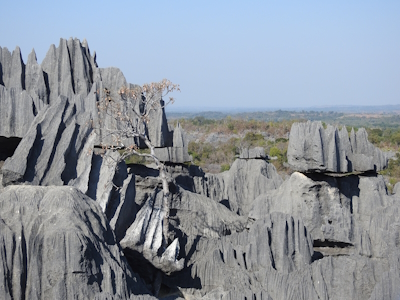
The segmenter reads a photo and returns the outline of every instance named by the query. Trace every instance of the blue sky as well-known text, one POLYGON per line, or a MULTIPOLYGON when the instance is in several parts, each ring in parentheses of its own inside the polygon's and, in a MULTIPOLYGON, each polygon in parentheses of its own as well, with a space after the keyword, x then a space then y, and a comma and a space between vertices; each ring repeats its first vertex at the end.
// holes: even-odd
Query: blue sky
POLYGON ((173 108, 195 108, 199 109, 238 108, 260 109, 341 105, 367 105, 400 104, 400 1, 265 1, 113 1, 36 1, 0 0, 2 9, 0 16, 0 46, 11 50, 20 45, 25 63, 30 52, 34 47, 40 64, 51 44, 58 46, 60 38, 78 37, 81 41, 87 39, 91 52, 96 51, 99 67, 115 66, 121 69, 129 82, 140 84, 167 78, 181 86, 182 93, 174 95, 177 100, 173 108))

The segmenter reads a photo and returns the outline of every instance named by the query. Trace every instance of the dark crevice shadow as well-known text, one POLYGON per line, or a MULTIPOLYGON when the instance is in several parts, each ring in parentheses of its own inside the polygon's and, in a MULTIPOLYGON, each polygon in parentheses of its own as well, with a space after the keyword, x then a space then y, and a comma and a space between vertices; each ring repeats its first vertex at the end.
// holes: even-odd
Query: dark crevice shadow
POLYGON ((42 138, 42 133, 41 126, 39 123, 36 128, 36 135, 35 140, 32 147, 31 148, 27 157, 27 165, 25 173, 23 177, 24 181, 31 182, 32 182, 36 174, 35 169, 38 159, 42 151, 44 141, 42 138))
POLYGON ((3 69, 1 61, 0 64, 0 85, 6 86, 5 85, 3 79, 3 69))
POLYGON ((311 259, 312 259, 312 262, 319 260, 323 258, 324 258, 324 256, 321 252, 317 251, 314 251, 314 252, 311 259))
POLYGON ((0 160, 3 161, 4 161, 9 157, 13 156, 14 153, 19 144, 22 139, 23 138, 15 137, 9 137, 9 138, 2 136, 0 136, 0 160))
POLYGON ((50 102, 50 89, 49 84, 48 73, 47 73, 43 71, 43 76, 46 89, 47 101, 46 105, 47 104, 51 103, 50 102))
POLYGON ((88 196, 94 200, 96 200, 96 192, 100 177, 100 170, 103 158, 98 154, 93 154, 92 158, 91 169, 89 174, 88 187, 86 194, 88 196))
POLYGON ((322 241, 320 240, 314 240, 313 243, 313 247, 321 247, 340 248, 351 248, 355 246, 353 244, 344 242, 327 240, 322 241))
POLYGON ((66 165, 61 175, 61 178, 65 185, 67 185, 71 179, 76 179, 77 175, 76 169, 78 160, 78 154, 75 148, 76 142, 77 142, 77 138, 79 133, 80 125, 76 124, 71 138, 67 149, 65 153, 65 159, 66 165))

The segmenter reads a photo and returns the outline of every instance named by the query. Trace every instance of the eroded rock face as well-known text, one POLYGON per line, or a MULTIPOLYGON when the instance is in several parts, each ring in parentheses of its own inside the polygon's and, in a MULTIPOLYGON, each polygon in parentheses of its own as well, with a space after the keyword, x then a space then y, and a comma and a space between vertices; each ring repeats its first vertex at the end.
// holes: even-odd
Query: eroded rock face
POLYGON ((115 151, 107 150, 104 154, 97 153, 92 156, 90 170, 90 175, 85 187, 84 192, 98 203, 110 222, 110 226, 114 230, 117 240, 120 241, 124 236, 126 231, 135 219, 137 211, 137 206, 134 200, 136 192, 135 185, 135 174, 129 174, 125 162, 119 162, 120 154, 115 151))
POLYGON ((259 147, 249 148, 243 147, 245 148, 241 148, 240 155, 239 157, 242 159, 263 159, 267 158, 267 155, 266 155, 263 147, 259 147))
POLYGON ((101 153, 93 149, 94 145, 113 142, 100 127, 119 128, 117 124, 103 112, 98 113, 97 102, 108 93, 116 100, 120 86, 132 87, 117 68, 99 69, 85 41, 61 39, 58 48, 52 46, 41 65, 37 64, 35 52, 31 53, 25 66, 18 47, 12 54, 5 48, 0 50, 0 142, 15 141, 18 147, 1 148, 1 160, 14 155, 5 162, 0 177, 7 187, 0 186, 0 260, 3 269, 0 275, 0 298, 9 299, 144 299, 151 298, 142 277, 154 292, 167 295, 163 289, 169 288, 172 299, 183 295, 188 299, 347 299, 397 299, 400 294, 399 198, 397 184, 392 196, 388 195, 383 178, 375 173, 386 166, 386 157, 368 142, 366 131, 362 129, 355 133, 314 122, 293 125, 290 137, 288 154, 289 162, 296 171, 284 183, 271 163, 266 162, 260 149, 244 149, 229 171, 219 174, 205 174, 198 168, 181 164, 189 160, 185 136, 178 124, 174 131, 168 128, 163 109, 154 111, 146 129, 161 161, 166 162, 170 177, 168 181, 171 194, 165 203, 158 171, 149 167, 119 163, 119 152, 101 153), (130 270, 120 251, 119 241, 126 256, 137 275, 130 270), (369 172, 365 174, 341 174, 349 172, 369 172), (169 230, 164 237, 165 224, 169 230), (28 186, 11 186, 22 183, 28 186))
POLYGON ((194 190, 195 192, 206 196, 216 201, 224 203, 228 208, 239 215, 246 216, 250 210, 252 201, 261 194, 266 193, 279 187, 283 181, 273 165, 263 160, 253 159, 249 160, 237 159, 228 171, 218 174, 206 174, 203 176, 196 176, 193 178, 194 182, 194 190))
POLYGON ((294 172, 289 179, 282 184, 279 188, 267 194, 261 195, 254 200, 252 209, 249 214, 249 218, 259 219, 269 212, 278 211, 301 217, 316 243, 321 246, 337 243, 337 247, 346 247, 342 250, 348 254, 373 255, 370 238, 368 233, 372 214, 378 210, 391 206, 396 200, 388 195, 382 176, 368 176, 354 175, 342 177, 333 177, 320 174, 305 174, 294 172))
POLYGON ((155 154, 159 159, 159 160, 163 162, 174 163, 181 163, 189 162, 193 159, 188 155, 188 142, 184 132, 181 128, 178 122, 177 125, 173 131, 173 138, 172 145, 169 147, 159 148, 155 148, 155 154))
POLYGON ((398 216, 399 202, 396 196, 388 196, 383 177, 375 175, 355 175, 340 177, 333 177, 317 173, 307 175, 296 172, 277 189, 268 194, 260 195, 254 202, 249 217, 255 219, 262 219, 266 213, 276 211, 288 213, 303 220, 306 227, 310 232, 313 240, 314 256, 316 260, 311 265, 311 270, 305 268, 302 276, 310 276, 319 298, 324 299, 390 299, 396 299, 400 294, 398 286, 400 271, 398 267, 399 257, 399 243, 395 242, 400 231, 398 227, 398 216))
POLYGON ((36 117, 15 151, 13 156, 7 159, 2 168, 3 176, 3 185, 25 182, 35 185, 67 185, 81 176, 87 176, 85 163, 90 162, 94 140, 91 134, 92 130, 90 122, 90 115, 86 114, 76 114, 76 106, 65 97, 59 97, 58 102, 46 109, 41 111, 36 117))
POLYGON ((312 122, 308 121, 307 123, 294 123, 291 129, 287 154, 288 158, 288 162, 292 169, 302 172, 330 172, 339 173, 372 171, 377 172, 387 167, 388 159, 382 151, 371 144, 368 140, 366 131, 362 128, 355 133, 353 128, 349 137, 345 126, 340 131, 335 127, 329 125, 324 129, 321 122, 312 122))
POLYGON ((129 299, 132 294, 150 294, 144 284, 136 274, 132 273, 117 244, 113 233, 98 205, 92 200, 73 187, 9 186, 0 195, 0 249, 0 259, 2 267, 0 273, 0 296, 3 299, 105 299, 104 295, 114 299, 129 299))
MULTIPOLYGON (((67 40, 61 38, 58 47, 51 45, 42 63, 38 65, 34 50, 29 56, 27 64, 23 62, 19 46, 12 53, 6 48, 0 48, 0 136, 23 138, 30 127, 35 116, 48 105, 57 104, 59 96, 68 98, 72 102, 76 102, 76 108, 78 112, 89 112, 92 116, 92 121, 97 133, 96 145, 115 143, 101 128, 120 128, 120 124, 118 124, 103 112, 98 112, 97 101, 105 98, 105 90, 107 90, 114 101, 119 101, 118 91, 123 87, 135 87, 131 84, 128 84, 122 72, 117 68, 98 68, 96 61, 96 54, 91 55, 87 42, 71 38, 67 40)), ((151 141, 157 147, 172 147, 172 135, 169 131, 164 109, 160 108, 150 114, 152 121, 146 130, 151 141)), ((126 144, 134 141, 126 140, 126 144)), ((132 114, 132 119, 137 118, 132 114)))
MULTIPOLYGON (((274 293, 282 296, 287 293, 287 289, 280 289, 279 285, 269 291, 268 287, 278 283, 273 279, 275 274, 281 274, 285 276, 309 266, 313 253, 311 239, 301 221, 280 213, 274 213, 254 223, 246 230, 216 239, 200 239, 196 247, 196 256, 190 260, 189 268, 177 278, 180 286, 185 287, 189 286, 202 289, 201 290, 183 289, 185 294, 205 299, 218 295, 226 297, 222 299, 235 299, 235 295, 262 295, 267 298, 274 293)), ((304 289, 311 288, 308 284, 304 289)))
MULTIPOLYGON (((347 198, 340 190, 340 184, 336 178, 326 176, 318 180, 314 180, 307 176, 301 173, 296 172, 277 189, 267 194, 261 195, 254 200, 252 209, 249 215, 250 218, 259 219, 269 212, 277 211, 289 214, 295 216, 301 217, 314 240, 323 240, 340 241, 346 243, 351 243, 353 236, 353 222, 351 197, 347 198)), ((357 188, 357 183, 350 182, 351 186, 350 190, 357 188)))

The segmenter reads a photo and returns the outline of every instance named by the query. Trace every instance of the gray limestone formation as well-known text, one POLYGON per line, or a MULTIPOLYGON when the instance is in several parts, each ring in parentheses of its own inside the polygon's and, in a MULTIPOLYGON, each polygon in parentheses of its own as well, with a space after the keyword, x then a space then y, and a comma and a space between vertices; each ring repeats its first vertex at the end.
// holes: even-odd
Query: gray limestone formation
MULTIPOLYGON (((220 295, 222 299, 236 299, 235 296, 250 295, 250 299, 254 299, 254 295, 275 299, 294 299, 302 290, 295 292, 302 280, 298 275, 304 268, 308 268, 312 261, 313 251, 310 235, 300 220, 281 213, 274 213, 251 224, 247 230, 215 239, 202 239, 197 243, 195 251, 197 253, 195 257, 189 257, 188 268, 174 279, 182 288, 183 294, 189 299, 193 298, 208 299, 220 295), (280 277, 290 277, 293 272, 297 279, 291 280, 292 286, 282 283, 280 277), (292 297, 284 297, 293 293, 292 297), (192 289, 184 288, 191 285, 192 289), (273 289, 268 288, 275 285, 273 289)), ((312 284, 308 284, 304 289, 311 289, 312 284)), ((306 299, 304 296, 297 299, 306 299)))
MULTIPOLYGON (((24 64, 19 46, 12 53, 6 48, 0 48, 0 136, 22 138, 28 130, 35 116, 48 105, 52 105, 58 101, 59 96, 67 97, 71 101, 79 103, 76 107, 79 113, 83 110, 92 114, 93 124, 97 132, 96 145, 114 143, 113 139, 107 135, 103 128, 116 129, 122 126, 105 113, 98 111, 97 102, 105 97, 105 91, 109 92, 114 101, 121 101, 118 92, 122 87, 135 87, 128 83, 119 68, 98 68, 96 61, 96 55, 91 55, 86 39, 81 43, 78 38, 68 40, 61 39, 58 47, 52 44, 42 63, 38 65, 34 50, 29 54, 27 65, 24 64)), ((152 143, 157 147, 170 147, 172 142, 163 106, 163 102, 160 97, 161 106, 150 114, 152 122, 145 128, 152 143)), ((128 139, 126 143, 133 143, 135 139, 128 139)), ((135 117, 132 113, 131 117, 134 121, 135 117)))
POLYGON ((35 116, 36 106, 33 100, 25 90, 19 90, 14 88, 8 89, 1 85, 0 86, 0 135, 6 137, 17 137, 21 138, 25 135, 33 121, 35 116))
POLYGON ((173 132, 173 139, 172 146, 170 147, 159 148, 155 148, 155 154, 161 162, 165 162, 176 163, 182 163, 189 162, 193 159, 188 155, 188 142, 184 132, 181 128, 178 122, 173 132))
POLYGON ((313 237, 315 243, 322 246, 332 244, 342 245, 342 252, 349 254, 358 254, 370 256, 372 252, 370 238, 368 234, 372 213, 380 209, 388 207, 394 203, 395 199, 387 194, 383 176, 360 176, 332 177, 320 174, 311 174, 307 176, 301 173, 294 172, 289 179, 282 184, 279 188, 267 194, 261 195, 255 199, 249 217, 253 219, 260 219, 267 213, 276 211, 290 214, 301 218, 313 237))
POLYGON ((400 272, 399 265, 399 243, 395 242, 400 231, 398 221, 399 200, 394 196, 388 196, 383 177, 374 175, 357 175, 333 177, 317 173, 306 175, 296 172, 277 189, 268 194, 261 195, 255 199, 249 218, 256 220, 264 218, 265 214, 273 212, 281 212, 288 213, 303 220, 312 237, 316 261, 312 263, 312 278, 317 279, 314 273, 318 268, 318 282, 324 284, 324 291, 317 291, 321 299, 391 299, 396 299, 400 294, 400 290, 398 286, 400 272))
POLYGON ((143 257, 157 269, 167 274, 182 270, 184 263, 184 259, 177 260, 180 248, 177 238, 166 248, 164 237, 163 239, 163 225, 165 221, 166 212, 166 208, 163 202, 163 193, 159 192, 152 197, 150 197, 145 204, 139 211, 133 224, 127 229, 126 234, 121 241, 121 245, 128 254, 130 251, 142 253, 143 257))
MULTIPOLYGON (((168 127, 161 97, 160 108, 152 112, 148 124, 141 124, 132 115, 133 125, 146 134, 156 148, 155 154, 165 165, 169 193, 165 198, 157 167, 125 164, 117 151, 101 150, 95 146, 115 143, 107 129, 123 129, 126 124, 117 122, 96 105, 107 96, 121 105, 122 112, 127 109, 118 91, 123 86, 132 88, 118 68, 98 68, 95 55, 91 55, 86 41, 61 39, 58 47, 52 46, 40 66, 33 50, 25 66, 18 47, 12 52, 0 47, 0 180, 0 261, 3 269, 0 273, 0 299, 154 299, 148 290, 161 299, 396 299, 400 296, 400 208, 399 183, 394 187, 392 196, 388 194, 384 179, 376 173, 387 166, 387 156, 368 142, 365 129, 349 132, 329 125, 324 129, 321 122, 294 123, 290 134, 287 163, 296 171, 284 182, 272 164, 266 162, 263 148, 244 149, 228 171, 218 174, 204 174, 200 168, 184 164, 189 161, 187 138, 178 123, 174 130, 168 127)), ((122 143, 144 146, 141 141, 128 136, 122 143)))
POLYGON ((130 269, 99 206, 92 200, 73 187, 53 187, 9 186, 0 195, 0 259, 1 263, 0 280, 0 299, 128 299, 135 294, 149 294, 144 282, 134 273, 130 269))
POLYGON ((120 153, 108 150, 104 153, 94 154, 91 161, 90 172, 85 191, 87 195, 98 202, 103 212, 107 217, 116 236, 118 242, 125 236, 125 232, 134 221, 137 211, 137 206, 134 200, 136 191, 135 188, 135 175, 128 172, 125 162, 119 161, 120 153))
POLYGON ((267 157, 267 155, 266 155, 263 147, 246 148, 245 146, 245 148, 241 148, 239 158, 244 159, 266 159, 267 157))
POLYGON ((206 196, 214 200, 225 204, 229 209, 238 214, 246 217, 250 210, 252 201, 261 194, 264 194, 279 187, 283 182, 273 165, 263 160, 255 159, 246 160, 238 159, 232 165, 229 171, 218 174, 207 174, 203 176, 197 176, 193 177, 194 185, 193 191, 206 196))
POLYGON ((400 182, 398 182, 398 184, 397 182, 393 188, 393 194, 398 194, 400 197, 400 182))
POLYGON ((339 130, 329 124, 325 130, 321 122, 308 122, 304 123, 294 123, 291 128, 287 155, 289 164, 292 169, 302 172, 331 172, 335 173, 364 172, 370 171, 377 172, 387 167, 388 159, 384 153, 369 142, 367 132, 362 128, 355 132, 353 128, 349 136, 345 127, 339 130))
POLYGON ((36 116, 29 129, 15 151, 13 156, 7 159, 2 167, 3 179, 3 185, 27 182, 33 185, 67 185, 79 177, 87 175, 85 165, 91 157, 94 139, 90 137, 92 130, 90 122, 90 115, 86 114, 77 114, 75 105, 65 97, 60 96, 57 102, 42 111, 36 116))

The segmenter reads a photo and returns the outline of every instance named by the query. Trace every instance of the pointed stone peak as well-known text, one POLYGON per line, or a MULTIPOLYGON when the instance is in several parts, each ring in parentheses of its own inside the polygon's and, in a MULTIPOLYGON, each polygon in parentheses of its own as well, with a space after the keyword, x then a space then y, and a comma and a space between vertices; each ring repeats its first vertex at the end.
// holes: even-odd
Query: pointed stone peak
POLYGON ((88 49, 88 43, 85 37, 82 42, 82 46, 88 49))
POLYGON ((28 57, 27 65, 28 64, 33 64, 37 63, 37 58, 36 53, 33 47, 32 50, 28 57))
POLYGON ((19 46, 16 46, 15 50, 13 52, 13 56, 15 51, 16 55, 19 55, 17 54, 21 55, 21 50, 19 46))

